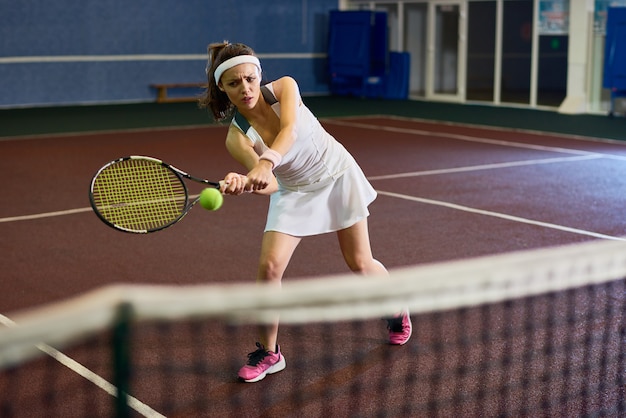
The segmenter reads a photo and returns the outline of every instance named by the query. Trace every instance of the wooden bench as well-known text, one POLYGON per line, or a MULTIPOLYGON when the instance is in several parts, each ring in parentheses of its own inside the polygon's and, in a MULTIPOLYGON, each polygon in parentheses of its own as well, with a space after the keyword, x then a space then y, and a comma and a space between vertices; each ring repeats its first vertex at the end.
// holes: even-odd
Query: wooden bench
MULTIPOLYGON (((157 97, 156 99, 157 103, 186 102, 196 101, 199 95, 182 96, 168 97, 168 89, 196 89, 200 90, 206 86, 206 83, 195 82, 197 83, 166 83, 160 84, 154 83, 149 86, 157 90, 157 97)), ((201 92, 198 90, 198 94, 201 92)))

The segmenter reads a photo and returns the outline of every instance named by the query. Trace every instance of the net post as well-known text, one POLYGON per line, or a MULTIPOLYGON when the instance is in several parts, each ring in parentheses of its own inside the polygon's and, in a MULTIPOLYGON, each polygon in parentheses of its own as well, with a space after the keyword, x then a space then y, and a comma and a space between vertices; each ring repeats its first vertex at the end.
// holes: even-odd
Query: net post
POLYGON ((123 303, 118 306, 116 316, 113 325, 112 347, 113 365, 113 377, 116 390, 116 395, 114 398, 115 416, 119 418, 125 418, 130 417, 130 410, 128 404, 128 395, 130 391, 131 364, 130 355, 131 323, 133 314, 133 310, 130 303, 123 303))

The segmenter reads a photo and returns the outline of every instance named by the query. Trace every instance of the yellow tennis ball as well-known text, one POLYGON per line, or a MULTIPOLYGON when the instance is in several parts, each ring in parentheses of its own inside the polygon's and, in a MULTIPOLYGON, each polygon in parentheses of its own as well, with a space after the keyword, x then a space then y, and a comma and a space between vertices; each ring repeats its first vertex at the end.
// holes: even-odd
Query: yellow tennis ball
POLYGON ((221 193, 218 189, 214 188, 205 188, 200 194, 199 199, 199 203, 204 209, 213 211, 218 210, 222 206, 223 202, 223 197, 221 193))

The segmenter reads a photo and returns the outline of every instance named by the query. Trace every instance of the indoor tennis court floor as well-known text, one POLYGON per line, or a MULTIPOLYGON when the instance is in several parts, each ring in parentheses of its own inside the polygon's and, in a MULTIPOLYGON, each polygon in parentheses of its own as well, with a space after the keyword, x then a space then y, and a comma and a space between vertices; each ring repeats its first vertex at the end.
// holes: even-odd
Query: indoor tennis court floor
MULTIPOLYGON (((380 195, 371 207, 369 226, 374 255, 390 269, 413 265, 596 240, 626 240, 626 142, 611 140, 385 116, 326 118, 322 124, 353 154, 380 195)), ((229 171, 242 171, 224 150, 225 126, 183 128, 139 129, 126 131, 62 134, 0 140, 0 245, 1 257, 0 316, 6 323, 20 310, 65 299, 112 283, 177 284, 254 282, 268 199, 254 195, 228 196, 218 212, 207 212, 196 206, 181 222, 164 231, 147 235, 123 234, 104 225, 89 208, 88 193, 90 178, 105 162, 126 155, 146 155, 160 158, 198 177, 220 179, 229 171)), ((303 239, 285 275, 285 280, 347 272, 333 234, 303 239)), ((199 187, 191 185, 191 194, 199 192, 199 187)))

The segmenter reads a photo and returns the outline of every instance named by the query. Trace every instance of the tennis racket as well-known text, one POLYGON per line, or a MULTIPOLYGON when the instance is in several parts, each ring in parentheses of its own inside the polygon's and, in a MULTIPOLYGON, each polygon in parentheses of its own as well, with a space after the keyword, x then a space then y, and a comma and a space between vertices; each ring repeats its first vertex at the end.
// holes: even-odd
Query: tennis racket
POLYGON ((109 162, 97 171, 91 182, 89 194, 91 206, 100 219, 107 225, 123 232, 143 234, 162 230, 180 221, 197 202, 199 198, 190 201, 187 187, 182 179, 187 179, 220 189, 220 183, 194 177, 183 171, 158 159, 142 156, 128 156, 109 162))

